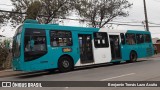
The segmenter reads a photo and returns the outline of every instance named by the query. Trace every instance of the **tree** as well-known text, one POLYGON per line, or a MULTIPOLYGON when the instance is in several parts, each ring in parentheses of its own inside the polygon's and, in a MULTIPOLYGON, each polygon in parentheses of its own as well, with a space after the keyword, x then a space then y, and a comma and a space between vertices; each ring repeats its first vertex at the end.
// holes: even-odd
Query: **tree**
POLYGON ((12 13, 8 14, 3 13, 3 17, 1 13, 0 14, 0 23, 3 22, 3 24, 6 20, 10 20, 8 21, 12 22, 12 26, 16 26, 16 25, 21 23, 26 19, 30 18, 31 19, 35 19, 39 21, 41 23, 46 23, 44 24, 51 23, 55 23, 57 19, 62 18, 66 18, 64 17, 69 16, 71 11, 76 10, 79 16, 90 21, 92 21, 88 23, 93 27, 102 27, 114 19, 119 16, 125 17, 129 15, 126 9, 132 6, 127 0, 11 0, 14 7, 12 10, 12 13))
POLYGON ((27 15, 25 19, 37 19, 39 12, 41 9, 41 3, 39 1, 35 1, 31 3, 27 9, 26 14, 27 15))
POLYGON ((69 15, 69 12, 71 8, 70 3, 73 0, 11 0, 13 5, 14 5, 14 9, 11 10, 14 12, 19 12, 19 14, 17 14, 11 13, 10 15, 11 19, 11 23, 12 22, 14 26, 18 24, 23 22, 24 20, 29 18, 31 19, 35 19, 39 21, 41 23, 50 23, 54 20, 55 16, 56 18, 60 18, 64 17, 63 18, 68 15, 69 15))
POLYGON ((75 7, 77 12, 80 16, 81 17, 85 19, 90 20, 89 24, 93 27, 98 27, 100 28, 106 25, 106 24, 114 19, 119 16, 120 18, 120 16, 125 17, 129 15, 128 11, 126 9, 131 7, 133 5, 126 0, 77 0, 75 3, 75 7))
POLYGON ((47 23, 46 24, 51 22, 55 20, 55 18, 64 18, 69 15, 70 10, 72 10, 73 9, 71 5, 71 2, 75 1, 73 0, 42 0, 41 3, 42 3, 42 7, 43 7, 41 11, 41 14, 43 14, 42 16, 38 18, 39 21, 43 23, 47 23), (43 16, 44 15, 48 16, 47 17, 43 16))
POLYGON ((0 11, 0 30, 1 28, 1 27, 6 25, 9 19, 9 13, 3 12, 0 11))
POLYGON ((9 52, 8 52, 7 48, 3 47, 3 46, 0 42, 0 58, 1 56, 0 61, 0 69, 1 69, 5 68, 5 64, 6 60, 7 57, 9 52))

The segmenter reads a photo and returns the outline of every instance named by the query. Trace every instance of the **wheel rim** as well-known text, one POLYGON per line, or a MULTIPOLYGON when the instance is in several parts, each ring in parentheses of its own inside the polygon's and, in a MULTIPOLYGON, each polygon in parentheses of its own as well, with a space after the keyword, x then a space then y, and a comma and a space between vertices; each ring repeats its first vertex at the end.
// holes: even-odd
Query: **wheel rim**
POLYGON ((69 66, 69 61, 68 60, 64 60, 62 63, 62 64, 64 68, 68 68, 69 66))

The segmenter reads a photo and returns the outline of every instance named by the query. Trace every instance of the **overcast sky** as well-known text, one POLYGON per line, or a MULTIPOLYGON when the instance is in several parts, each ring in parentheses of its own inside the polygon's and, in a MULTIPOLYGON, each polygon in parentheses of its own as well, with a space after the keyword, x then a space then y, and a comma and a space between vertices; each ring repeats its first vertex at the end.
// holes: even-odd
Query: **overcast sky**
MULTIPOLYGON (((144 15, 143 0, 127 0, 132 3, 133 3, 132 9, 131 7, 129 10, 129 14, 131 14, 127 17, 123 18, 122 17, 115 19, 115 21, 128 22, 140 22, 144 21, 144 15)), ((146 0, 148 14, 148 18, 149 22, 160 24, 160 0, 146 0)), ((8 24, 8 26, 4 27, 3 26, 1 30, 0 28, 0 34, 4 35, 8 37, 9 37, 13 36, 14 32, 15 32, 15 30, 11 30, 11 29, 8 24)), ((10 10, 14 7, 10 6, 6 6, 2 4, 4 4, 11 5, 11 1, 9 0, 1 0, 0 3, 0 10, 10 10)), ((144 27, 142 26, 134 27, 136 26, 124 26, 118 25, 120 26, 115 26, 115 29, 125 29, 129 30, 127 29, 134 30, 144 30, 144 27)), ((160 39, 160 27, 150 27, 150 30, 152 34, 152 37, 159 37, 160 39)), ((82 26, 84 25, 80 25, 77 21, 67 21, 67 23, 63 22, 65 23, 62 25, 77 26, 82 26)), ((139 24, 143 25, 140 23, 139 23, 139 24)))

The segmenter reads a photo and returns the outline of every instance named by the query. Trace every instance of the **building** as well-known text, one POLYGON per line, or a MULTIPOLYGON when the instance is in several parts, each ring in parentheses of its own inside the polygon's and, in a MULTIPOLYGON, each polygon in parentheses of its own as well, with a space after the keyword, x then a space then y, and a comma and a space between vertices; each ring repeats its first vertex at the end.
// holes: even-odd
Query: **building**
POLYGON ((158 38, 152 38, 153 46, 154 44, 157 48, 157 52, 160 53, 160 39, 158 38))
POLYGON ((159 39, 160 42, 160 39, 158 38, 152 38, 153 45, 154 44, 156 44, 159 39))
POLYGON ((155 42, 158 44, 160 44, 160 39, 155 42))

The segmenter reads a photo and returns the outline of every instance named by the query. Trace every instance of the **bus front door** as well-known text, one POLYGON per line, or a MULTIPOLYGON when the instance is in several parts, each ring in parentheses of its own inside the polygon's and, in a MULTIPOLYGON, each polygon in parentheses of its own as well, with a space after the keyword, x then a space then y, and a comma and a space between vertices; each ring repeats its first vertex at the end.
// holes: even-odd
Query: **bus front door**
POLYGON ((119 35, 109 35, 110 40, 110 44, 111 50, 112 60, 113 60, 121 59, 121 55, 120 46, 120 42, 119 44, 120 40, 119 42, 120 38, 119 40, 119 35))
POLYGON ((78 34, 79 43, 80 53, 80 60, 81 64, 89 63, 93 63, 94 62, 93 57, 92 41, 92 37, 91 34, 78 34))

